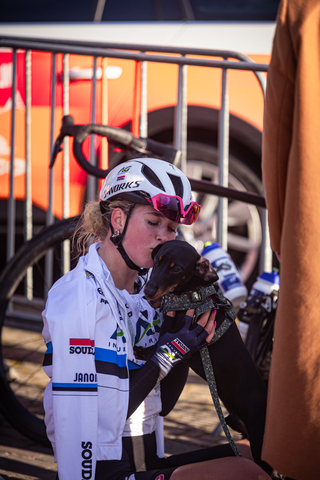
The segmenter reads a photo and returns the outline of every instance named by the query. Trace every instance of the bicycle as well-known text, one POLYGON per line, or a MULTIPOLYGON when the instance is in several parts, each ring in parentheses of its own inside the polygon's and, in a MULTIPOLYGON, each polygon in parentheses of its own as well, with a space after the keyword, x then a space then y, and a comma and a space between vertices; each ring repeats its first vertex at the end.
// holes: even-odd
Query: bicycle
POLYGON ((269 381, 270 369, 273 345, 273 340, 274 326, 278 300, 278 291, 274 290, 272 293, 264 295, 257 295, 249 296, 247 300, 241 305, 237 315, 238 319, 248 324, 248 330, 245 340, 245 344, 262 378, 267 386, 269 381))
MULTIPOLYGON (((79 216, 62 220, 45 228, 23 245, 5 267, 0 277, 0 412, 13 427, 25 436, 36 442, 49 446, 43 419, 42 395, 48 379, 42 370, 42 364, 45 347, 41 334, 42 326, 41 312, 44 308, 46 293, 51 286, 63 273, 62 243, 72 238, 79 216), (45 256, 50 251, 54 262, 50 284, 45 285, 45 256), (33 267, 33 292, 25 292, 24 278, 29 267, 33 267), (19 332, 22 338, 21 344, 15 342, 19 332)), ((142 156, 156 156, 172 163, 179 163, 180 152, 169 146, 150 139, 133 137, 127 130, 101 125, 75 125, 71 116, 63 117, 61 130, 53 148, 51 168, 60 149, 64 136, 74 137, 73 149, 76 160, 87 173, 103 179, 109 170, 102 170, 89 164, 83 153, 82 146, 88 135, 95 134, 106 137, 116 146, 125 151, 127 157, 142 156)), ((263 198, 257 195, 226 188, 203 181, 190 179, 192 188, 201 192, 224 196, 256 205, 265 206, 263 198)), ((71 269, 75 265, 75 260, 71 260, 71 269)))

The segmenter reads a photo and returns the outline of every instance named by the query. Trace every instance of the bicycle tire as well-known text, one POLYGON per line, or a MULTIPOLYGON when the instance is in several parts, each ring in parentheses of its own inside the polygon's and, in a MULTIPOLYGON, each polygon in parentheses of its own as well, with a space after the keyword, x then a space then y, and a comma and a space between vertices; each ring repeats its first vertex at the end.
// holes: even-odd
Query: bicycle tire
MULTIPOLYGON (((38 373, 42 365, 43 355, 39 355, 40 350, 32 351, 33 345, 28 346, 29 350, 24 350, 25 345, 19 346, 15 345, 7 346, 3 345, 4 337, 3 332, 8 330, 8 310, 9 304, 25 276, 28 268, 40 261, 48 251, 60 245, 65 240, 70 238, 74 232, 79 217, 62 220, 42 230, 30 240, 23 245, 5 267, 0 278, 0 412, 12 427, 31 440, 46 446, 50 446, 43 419, 43 414, 35 413, 24 399, 14 388, 18 381, 20 391, 24 389, 29 394, 30 385, 19 385, 28 381, 19 379, 12 380, 10 371, 15 369, 11 366, 13 361, 20 365, 23 360, 25 364, 34 362, 38 373), (21 353, 27 351, 28 355, 21 360, 12 359, 15 351, 21 353), (29 361, 32 356, 36 358, 29 361)), ((23 327, 23 318, 21 324, 24 331, 29 330, 28 326, 23 327)), ((38 330, 37 335, 37 343, 41 334, 38 330)), ((24 343, 27 337, 27 331, 23 338, 24 343)), ((34 335, 31 330, 28 335, 34 335)), ((40 405, 39 398, 36 405, 40 405)), ((44 350, 44 343, 41 338, 44 350)))
POLYGON ((273 348, 274 327, 275 315, 275 310, 272 313, 268 315, 264 322, 261 325, 255 341, 255 349, 252 355, 255 364, 259 372, 267 387, 268 387, 270 374, 271 361, 273 348))
POLYGON ((251 297, 249 307, 246 306, 238 311, 238 318, 241 320, 245 319, 245 320, 249 325, 245 341, 245 344, 261 376, 267 387, 268 387, 273 346, 275 317, 276 313, 276 306, 274 306, 274 297, 272 297, 273 304, 273 308, 270 308, 271 302, 267 310, 263 304, 263 299, 269 296, 264 297, 258 295, 255 297, 251 297), (252 308, 252 304, 255 311, 248 314, 249 309, 252 308))

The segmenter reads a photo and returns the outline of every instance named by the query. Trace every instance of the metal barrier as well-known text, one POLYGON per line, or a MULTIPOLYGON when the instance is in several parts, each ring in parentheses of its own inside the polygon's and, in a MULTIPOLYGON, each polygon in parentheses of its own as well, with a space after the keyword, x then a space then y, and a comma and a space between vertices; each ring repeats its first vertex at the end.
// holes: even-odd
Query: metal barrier
MULTIPOLYGON (((174 64, 179 66, 178 85, 178 100, 175 108, 174 125, 174 146, 182 152, 180 168, 186 172, 187 152, 187 69, 189 65, 220 69, 222 73, 221 105, 219 119, 218 139, 219 159, 219 186, 228 188, 229 156, 229 116, 228 93, 228 70, 252 71, 257 78, 264 96, 265 89, 267 65, 257 64, 244 55, 235 52, 214 50, 161 47, 149 45, 135 45, 89 42, 83 42, 0 36, 0 48, 9 48, 13 50, 12 73, 11 147, 10 162, 10 184, 8 204, 8 230, 7 257, 8 261, 15 253, 15 210, 14 187, 15 129, 15 114, 17 79, 17 49, 26 50, 26 112, 26 187, 25 210, 26 240, 32 237, 32 208, 30 143, 31 137, 31 61, 30 51, 34 50, 52 53, 51 69, 53 73, 51 87, 50 151, 54 140, 54 131, 56 86, 56 54, 63 54, 63 115, 69 114, 69 54, 83 55, 93 57, 93 65, 91 109, 91 122, 94 123, 96 115, 97 58, 115 58, 133 60, 139 67, 140 80, 138 84, 137 98, 141 98, 138 106, 139 130, 140 136, 148 137, 147 86, 147 67, 150 62, 174 64), (222 57, 221 61, 202 57, 222 57)), ((227 250, 228 206, 227 192, 221 190, 218 207, 217 241, 227 250)), ((69 139, 65 137, 63 152, 63 218, 70 216, 69 203, 69 139)), ((263 237, 260 266, 262 270, 270 270, 272 258, 268 235, 266 210, 262 216, 263 237)), ((49 199, 46 222, 49 226, 53 221, 53 172, 49 174, 49 199)), ((89 176, 87 185, 88 199, 93 199, 96 190, 94 180, 89 176)), ((94 141, 90 143, 90 162, 95 163, 94 141)), ((211 190, 195 181, 191 184, 198 191, 211 190)), ((263 198, 257 196, 256 205, 264 206, 263 198)))

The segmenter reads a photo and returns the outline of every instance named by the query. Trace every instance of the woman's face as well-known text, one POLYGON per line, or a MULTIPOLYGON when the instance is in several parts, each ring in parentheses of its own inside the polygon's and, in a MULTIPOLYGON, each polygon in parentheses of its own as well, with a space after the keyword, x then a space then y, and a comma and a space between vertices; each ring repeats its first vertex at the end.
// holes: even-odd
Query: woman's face
POLYGON ((144 268, 150 268, 154 265, 151 255, 152 251, 158 244, 175 239, 177 230, 179 224, 168 219, 158 212, 152 206, 140 205, 136 205, 133 210, 130 216, 127 228, 122 244, 130 259, 138 266, 144 268))

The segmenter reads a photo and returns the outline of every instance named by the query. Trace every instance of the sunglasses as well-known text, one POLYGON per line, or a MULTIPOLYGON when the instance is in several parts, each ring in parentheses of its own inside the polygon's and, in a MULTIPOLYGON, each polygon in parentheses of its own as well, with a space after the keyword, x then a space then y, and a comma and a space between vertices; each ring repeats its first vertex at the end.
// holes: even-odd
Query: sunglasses
POLYGON ((153 207, 167 218, 174 222, 182 224, 189 225, 197 221, 200 211, 201 207, 196 201, 192 201, 185 212, 182 199, 178 196, 173 196, 160 193, 151 198, 153 207))

